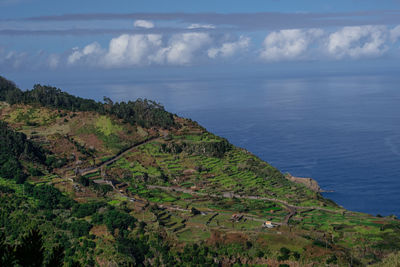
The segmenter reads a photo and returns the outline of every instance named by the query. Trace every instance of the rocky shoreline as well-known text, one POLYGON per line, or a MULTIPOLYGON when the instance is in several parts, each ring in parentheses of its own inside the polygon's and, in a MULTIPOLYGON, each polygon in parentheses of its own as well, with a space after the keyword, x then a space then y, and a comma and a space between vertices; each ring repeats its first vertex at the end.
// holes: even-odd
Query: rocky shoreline
POLYGON ((305 185, 308 188, 316 192, 322 193, 325 192, 334 192, 321 189, 317 181, 311 178, 297 177, 290 175, 292 174, 287 173, 285 176, 287 179, 293 182, 305 185))

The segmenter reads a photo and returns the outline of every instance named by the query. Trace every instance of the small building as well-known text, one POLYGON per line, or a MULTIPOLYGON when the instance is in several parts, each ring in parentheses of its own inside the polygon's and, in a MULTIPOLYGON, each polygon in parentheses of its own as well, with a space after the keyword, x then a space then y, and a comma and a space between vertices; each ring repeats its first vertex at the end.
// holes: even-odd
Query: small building
POLYGON ((129 186, 127 185, 129 184, 122 182, 124 183, 121 183, 115 184, 116 189, 120 189, 118 190, 124 189, 129 186))
POLYGON ((193 191, 198 191, 198 190, 197 186, 192 186, 189 188, 193 191))
POLYGON ((118 184, 114 187, 121 193, 125 193, 127 192, 128 184, 124 183, 120 183, 122 184, 118 184))
POLYGON ((262 226, 265 228, 273 228, 276 226, 274 225, 273 225, 271 221, 265 221, 262 226))

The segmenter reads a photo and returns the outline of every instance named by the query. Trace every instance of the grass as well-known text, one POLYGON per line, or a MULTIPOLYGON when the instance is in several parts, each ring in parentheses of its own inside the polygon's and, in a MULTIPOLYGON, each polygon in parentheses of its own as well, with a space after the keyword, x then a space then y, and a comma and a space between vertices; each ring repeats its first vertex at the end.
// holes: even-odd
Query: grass
POLYGON ((124 129, 119 125, 116 124, 112 122, 110 118, 106 116, 101 116, 97 119, 96 124, 97 130, 104 134, 107 137, 113 134, 117 134, 124 129))
POLYGON ((198 143, 218 142, 221 142, 221 138, 218 137, 210 133, 203 133, 193 134, 187 133, 189 134, 179 135, 174 135, 172 136, 173 140, 178 140, 187 142, 198 143))
POLYGON ((185 200, 186 199, 190 199, 194 197, 190 194, 186 193, 183 193, 179 195, 180 199, 184 199, 185 200))
POLYGON ((117 206, 121 204, 121 200, 115 199, 110 201, 107 203, 113 206, 117 206))
POLYGON ((188 243, 192 243, 197 242, 201 240, 205 240, 210 237, 210 232, 207 231, 203 229, 186 229, 178 234, 177 236, 179 241, 188 243))
POLYGON ((14 190, 19 194, 23 194, 23 186, 22 184, 18 184, 13 180, 5 179, 1 177, 0 178, 0 186, 2 186, 10 188, 14 190))
MULTIPOLYGON (((261 161, 254 156, 241 149, 234 149, 229 152, 222 158, 212 157, 200 155, 189 155, 185 153, 175 154, 161 152, 161 146, 162 142, 152 142, 139 147, 135 153, 136 157, 140 156, 150 162, 155 162, 170 179, 179 179, 179 186, 191 185, 195 185, 200 182, 208 184, 207 189, 201 189, 199 190, 211 193, 225 191, 232 191, 244 195, 255 195, 279 198, 294 203, 303 203, 310 206, 316 205, 320 205, 319 201, 314 199, 310 200, 306 203, 303 201, 310 199, 310 195, 314 194, 301 185, 294 184, 282 176, 276 177, 268 177, 259 175, 252 166, 254 161, 257 165, 261 161), (200 169, 193 175, 188 175, 184 176, 183 173, 186 169, 200 169), (294 192, 293 195, 288 195, 288 192, 294 192)), ((136 162, 132 162, 122 160, 117 162, 120 168, 128 169, 137 176, 145 172, 154 177, 160 176, 160 170, 141 161, 140 164, 136 162)), ((174 138, 188 138, 196 142, 213 136, 203 135, 174 136, 174 138)), ((270 172, 275 169, 264 163, 266 172, 270 172)), ((134 154, 126 155, 127 158, 134 154)))
MULTIPOLYGON (((126 148, 136 142, 138 138, 136 132, 132 132, 131 127, 126 125, 123 128, 123 125, 117 123, 107 116, 98 116, 94 114, 90 115, 80 118, 75 118, 71 122, 71 126, 74 130, 73 131, 78 140, 84 138, 81 143, 85 144, 84 140, 88 141, 87 138, 94 138, 87 135, 95 135, 99 139, 101 144, 97 144, 96 147, 97 150, 113 154, 114 155, 120 151, 126 148), (127 134, 128 130, 131 133, 127 134)), ((103 158, 106 155, 102 155, 103 158)))
POLYGON ((154 203, 169 203, 174 202, 178 199, 164 192, 162 192, 153 190, 151 191, 144 195, 146 195, 148 200, 154 203))
POLYGON ((13 123, 22 123, 28 128, 34 126, 46 126, 50 124, 55 122, 55 121, 59 116, 57 113, 46 108, 36 108, 27 106, 25 107, 17 107, 12 110, 8 115, 7 121, 13 123))
POLYGON ((89 178, 97 177, 100 176, 100 172, 98 170, 97 172, 91 173, 84 176, 84 177, 89 178))
MULTIPOLYGON (((115 162, 113 166, 115 169, 115 167, 123 169, 128 170, 132 173, 133 177, 141 176, 145 174, 146 172, 149 176, 153 177, 157 177, 161 176, 161 172, 156 168, 152 166, 143 166, 140 162, 136 161, 132 161, 132 162, 128 161, 126 158, 122 157, 115 162)), ((133 154, 128 155, 129 156, 133 154)))

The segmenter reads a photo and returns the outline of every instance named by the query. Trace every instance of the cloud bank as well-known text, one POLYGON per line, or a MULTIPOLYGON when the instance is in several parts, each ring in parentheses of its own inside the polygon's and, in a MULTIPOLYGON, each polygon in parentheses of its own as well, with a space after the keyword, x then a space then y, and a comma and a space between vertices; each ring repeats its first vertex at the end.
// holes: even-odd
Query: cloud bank
POLYGON ((112 39, 109 44, 108 49, 102 49, 98 43, 93 43, 88 45, 82 49, 75 48, 68 58, 68 62, 70 65, 82 63, 109 68, 116 67, 141 66, 147 66, 152 64, 165 65, 187 65, 192 63, 193 59, 201 53, 202 49, 212 42, 210 35, 206 33, 183 33, 173 35, 168 39, 159 34, 124 34, 112 39))
POLYGON ((298 29, 292 29, 288 30, 282 30, 278 32, 273 32, 268 35, 264 40, 263 44, 263 48, 260 54, 261 58, 267 61, 271 61, 290 60, 302 58, 306 57, 305 53, 308 49, 311 43, 313 42, 323 35, 323 30, 319 29, 302 30, 298 29))
POLYGON ((226 58, 230 57, 239 52, 246 51, 249 46, 250 42, 250 37, 240 36, 239 40, 235 42, 227 42, 223 43, 220 47, 216 47, 208 49, 207 53, 209 57, 215 59, 213 58, 221 57, 226 58))
MULTIPOLYGON (((224 34, 199 30, 193 32, 173 33, 152 33, 148 34, 126 33, 112 38, 105 44, 94 41, 82 47, 76 47, 59 54, 47 54, 42 51, 37 55, 31 55, 25 52, 9 51, 0 48, 0 66, 10 66, 15 69, 28 65, 52 68, 82 66, 82 67, 111 68, 143 67, 155 65, 166 66, 186 66, 204 64, 222 63, 242 61, 249 64, 264 62, 268 64, 284 61, 292 61, 317 60, 321 61, 344 60, 355 60, 365 58, 377 58, 389 54, 399 57, 400 26, 365 25, 363 26, 348 26, 331 29, 314 28, 306 29, 295 28, 266 32, 262 36, 263 41, 259 42, 259 35, 245 34, 224 34)), ((149 21, 135 21, 136 27, 149 28, 155 26, 149 21)))
POLYGON ((320 29, 291 29, 271 32, 265 37, 260 54, 260 58, 268 62, 273 62, 295 60, 336 60, 347 59, 376 58, 381 56, 390 51, 395 52, 396 48, 395 44, 400 37, 400 25, 390 29, 388 26, 366 25, 364 26, 346 26, 330 32, 320 29))
POLYGON ((329 35, 327 46, 327 52, 338 59, 348 57, 352 58, 369 57, 374 57, 382 55, 388 49, 387 40, 388 42, 389 33, 387 28, 383 26, 356 26, 352 27, 345 27, 342 29, 329 35))

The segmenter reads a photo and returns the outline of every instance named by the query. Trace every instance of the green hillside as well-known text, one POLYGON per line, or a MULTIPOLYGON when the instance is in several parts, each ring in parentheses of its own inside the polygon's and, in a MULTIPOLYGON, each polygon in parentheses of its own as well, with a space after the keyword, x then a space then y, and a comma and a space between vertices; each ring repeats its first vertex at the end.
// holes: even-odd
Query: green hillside
POLYGON ((0 227, 2 231, 0 238, 0 266, 28 265, 29 255, 42 255, 34 258, 39 266, 280 266, 363 266, 371 264, 390 264, 399 260, 400 240, 400 221, 393 217, 377 217, 366 214, 348 211, 302 184, 290 181, 278 170, 244 149, 233 146, 225 139, 212 134, 192 120, 181 118, 166 111, 160 104, 147 100, 116 103, 107 98, 101 102, 75 97, 54 87, 35 85, 32 90, 22 91, 11 82, 0 76, 0 227))

